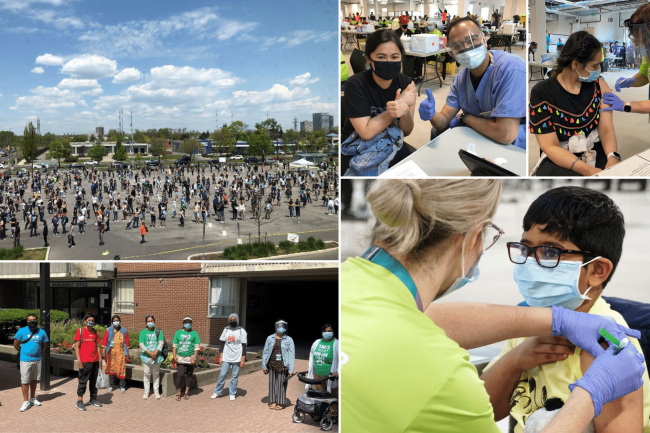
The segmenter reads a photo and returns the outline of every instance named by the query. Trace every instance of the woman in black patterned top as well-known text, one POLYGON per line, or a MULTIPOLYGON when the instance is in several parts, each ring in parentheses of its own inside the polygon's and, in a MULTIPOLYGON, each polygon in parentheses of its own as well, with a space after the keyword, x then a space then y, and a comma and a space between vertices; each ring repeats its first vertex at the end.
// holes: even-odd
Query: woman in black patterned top
POLYGON ((584 31, 575 33, 568 39, 552 73, 553 78, 538 83, 531 91, 529 110, 529 131, 535 135, 540 148, 541 159, 531 174, 539 176, 590 176, 620 162, 611 111, 605 112, 601 108, 610 106, 602 102, 602 94, 611 91, 606 82, 600 77, 600 64, 603 59, 602 45, 594 36, 584 31))

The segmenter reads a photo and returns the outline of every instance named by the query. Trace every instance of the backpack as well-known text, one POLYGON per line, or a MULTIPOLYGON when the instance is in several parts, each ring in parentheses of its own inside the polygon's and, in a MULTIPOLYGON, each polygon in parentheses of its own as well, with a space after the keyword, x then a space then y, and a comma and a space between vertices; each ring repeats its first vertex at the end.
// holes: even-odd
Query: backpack
MULTIPOLYGON (((168 344, 166 340, 165 339, 161 353, 165 360, 167 359, 169 352, 168 344)), ((160 330, 158 329, 156 329, 156 338, 158 339, 160 334, 160 330)))

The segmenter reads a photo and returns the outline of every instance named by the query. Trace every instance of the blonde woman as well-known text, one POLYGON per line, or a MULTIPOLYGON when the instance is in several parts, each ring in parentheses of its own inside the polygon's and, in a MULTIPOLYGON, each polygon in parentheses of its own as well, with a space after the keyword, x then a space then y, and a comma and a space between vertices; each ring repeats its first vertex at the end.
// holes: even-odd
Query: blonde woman
POLYGON ((601 326, 621 339, 628 335, 639 339, 640 334, 599 316, 576 312, 561 307, 541 308, 459 303, 431 303, 479 278, 479 258, 495 244, 503 233, 492 221, 500 201, 501 185, 498 180, 379 180, 371 186, 367 199, 377 220, 372 232, 372 244, 363 256, 347 260, 341 267, 341 375, 346 387, 341 397, 346 426, 351 431, 392 431, 499 432, 487 392, 465 350, 516 337, 551 335, 561 335, 596 358, 582 378, 573 387, 571 396, 555 418, 542 432, 581 433, 593 418, 599 414, 604 404, 642 387, 643 356, 630 344, 616 355, 612 347, 606 351, 597 343, 601 326), (398 381, 376 379, 398 371, 398 381))

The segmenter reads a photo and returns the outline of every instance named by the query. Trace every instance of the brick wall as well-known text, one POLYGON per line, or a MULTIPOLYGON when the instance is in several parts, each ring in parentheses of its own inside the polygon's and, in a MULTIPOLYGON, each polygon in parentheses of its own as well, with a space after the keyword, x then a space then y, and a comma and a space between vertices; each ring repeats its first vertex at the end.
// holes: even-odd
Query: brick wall
MULTIPOLYGON (((193 328, 199 335, 201 342, 217 346, 222 330, 227 324, 227 319, 207 319, 208 308, 209 282, 209 277, 199 276, 178 278, 158 277, 151 277, 149 273, 146 278, 134 278, 134 314, 120 314, 124 326, 133 331, 141 331, 145 326, 145 317, 149 314, 154 314, 156 321, 156 327, 162 330, 166 340, 172 340, 176 331, 182 328, 182 320, 186 315, 193 318, 193 328)), ((117 263, 118 279, 121 272, 149 272, 158 270, 167 271, 174 269, 200 269, 200 264, 190 263, 117 263)))

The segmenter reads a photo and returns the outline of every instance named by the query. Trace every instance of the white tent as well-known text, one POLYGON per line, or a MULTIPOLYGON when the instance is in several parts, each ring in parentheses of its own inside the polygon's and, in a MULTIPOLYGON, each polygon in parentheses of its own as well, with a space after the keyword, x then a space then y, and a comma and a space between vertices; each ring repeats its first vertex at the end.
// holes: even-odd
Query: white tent
POLYGON ((316 164, 303 158, 299 160, 291 162, 291 165, 306 166, 314 165, 316 164))

